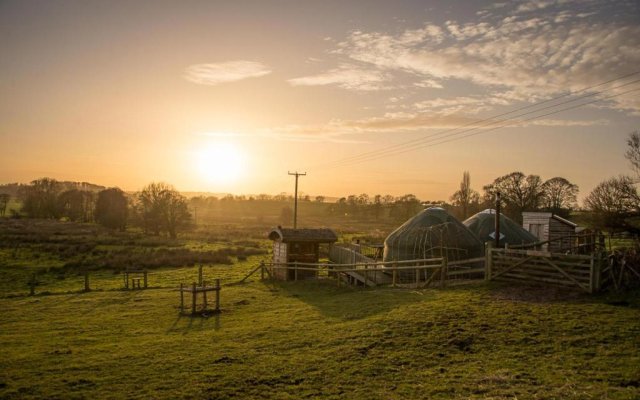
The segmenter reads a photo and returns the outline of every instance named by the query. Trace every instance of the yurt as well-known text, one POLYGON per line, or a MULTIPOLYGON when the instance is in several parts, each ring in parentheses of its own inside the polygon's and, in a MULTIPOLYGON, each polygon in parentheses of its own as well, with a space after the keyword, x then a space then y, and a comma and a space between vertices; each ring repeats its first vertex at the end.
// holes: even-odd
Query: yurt
MULTIPOLYGON (((466 219, 463 224, 479 238, 482 242, 495 241, 495 223, 496 211, 492 209, 486 209, 466 219)), ((532 234, 523 228, 517 223, 512 220, 501 213, 500 216, 500 245, 504 246, 506 244, 510 245, 535 243, 539 240, 532 234)))
POLYGON ((384 261, 397 261, 422 259, 446 256, 448 260, 460 260, 482 256, 484 249, 483 243, 464 225, 440 207, 432 207, 422 211, 395 230, 384 241, 384 261))

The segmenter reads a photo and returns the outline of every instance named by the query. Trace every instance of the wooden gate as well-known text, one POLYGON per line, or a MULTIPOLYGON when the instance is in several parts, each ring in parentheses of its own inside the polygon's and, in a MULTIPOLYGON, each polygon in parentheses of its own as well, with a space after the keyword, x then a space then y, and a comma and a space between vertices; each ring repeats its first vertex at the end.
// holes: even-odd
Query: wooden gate
POLYGON ((592 294, 600 289, 600 261, 595 255, 569 255, 529 250, 500 249, 488 248, 487 255, 486 272, 485 276, 487 280, 510 280, 542 283, 577 288, 592 294))

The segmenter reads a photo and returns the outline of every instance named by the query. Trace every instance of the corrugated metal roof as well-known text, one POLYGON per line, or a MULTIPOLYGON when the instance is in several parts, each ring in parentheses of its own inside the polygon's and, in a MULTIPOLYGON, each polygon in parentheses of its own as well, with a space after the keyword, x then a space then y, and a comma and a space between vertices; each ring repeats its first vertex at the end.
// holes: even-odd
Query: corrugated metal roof
POLYGON ((277 228, 272 229, 268 236, 270 240, 285 242, 285 243, 294 242, 305 242, 328 243, 336 242, 338 238, 336 234, 333 230, 326 228, 310 229, 312 228, 297 229, 277 227, 277 228))

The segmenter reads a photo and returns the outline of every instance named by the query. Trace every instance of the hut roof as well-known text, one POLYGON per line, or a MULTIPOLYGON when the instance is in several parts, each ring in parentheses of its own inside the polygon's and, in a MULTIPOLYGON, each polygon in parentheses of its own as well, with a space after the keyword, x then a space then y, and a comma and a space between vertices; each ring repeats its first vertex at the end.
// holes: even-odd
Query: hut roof
POLYGON ((557 215, 549 212, 522 212, 523 218, 545 218, 554 219, 564 224, 574 228, 578 225, 557 215))
POLYGON ((441 207, 432 207, 422 211, 395 230, 385 239, 384 260, 387 261, 421 259, 446 255, 450 260, 470 258, 481 255, 483 250, 483 243, 459 221, 449 214, 441 207))
POLYGON ((272 241, 279 241, 287 243, 294 242, 335 243, 339 239, 333 230, 325 228, 313 229, 308 228, 302 229, 297 229, 277 227, 277 228, 272 229, 268 236, 272 241))
MULTIPOLYGON (((466 219, 463 223, 470 230, 479 238, 484 242, 495 240, 495 215, 496 211, 492 209, 486 209, 466 219)), ((500 220, 500 242, 504 244, 517 244, 534 243, 538 241, 538 238, 523 228, 517 223, 512 220, 501 213, 500 220)))

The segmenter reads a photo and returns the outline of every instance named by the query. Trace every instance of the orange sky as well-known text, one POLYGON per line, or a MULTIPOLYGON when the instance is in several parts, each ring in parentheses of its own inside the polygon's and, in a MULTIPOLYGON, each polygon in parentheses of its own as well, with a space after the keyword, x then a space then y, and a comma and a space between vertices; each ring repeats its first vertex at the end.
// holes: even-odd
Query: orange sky
POLYGON ((403 1, 304 2, 288 1, 206 2, 135 2, 7 1, 0 3, 0 135, 3 143, 0 182, 26 182, 42 176, 91 182, 135 191, 151 181, 166 181, 185 191, 252 193, 292 192, 293 182, 287 171, 308 172, 300 182, 303 193, 330 195, 414 193, 423 200, 449 199, 467 169, 477 190, 499 176, 517 170, 547 178, 562 176, 579 185, 583 197, 601 180, 630 171, 623 156, 626 136, 640 125, 640 74, 640 35, 638 3, 578 2, 525 1, 516 3, 487 3, 403 1), (477 128, 478 120, 493 127, 510 124, 500 129, 477 128), (575 95, 536 105, 571 92, 575 95), (506 116, 502 114, 528 106, 532 107, 506 116), (577 108, 599 98, 603 101, 577 108))

